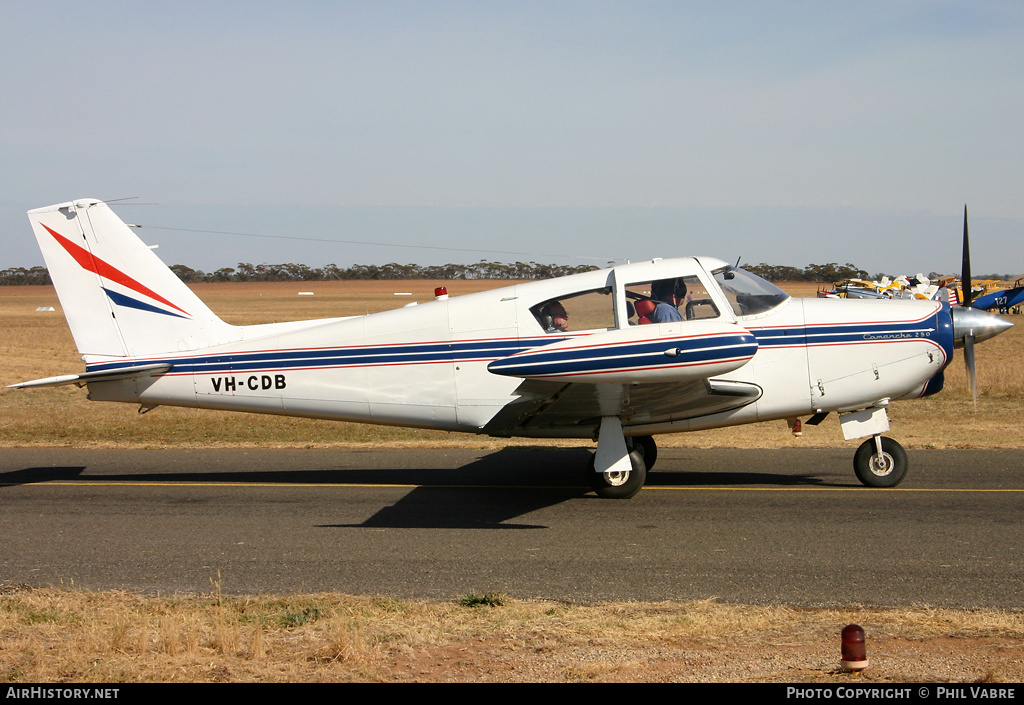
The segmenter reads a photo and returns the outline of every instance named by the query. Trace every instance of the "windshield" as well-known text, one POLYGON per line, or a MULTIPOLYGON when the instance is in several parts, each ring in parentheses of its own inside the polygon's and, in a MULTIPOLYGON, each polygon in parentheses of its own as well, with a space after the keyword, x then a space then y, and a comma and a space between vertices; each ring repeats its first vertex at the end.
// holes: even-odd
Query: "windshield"
POLYGON ((715 271, 714 276, 737 316, 746 316, 759 314, 768 311, 788 299, 789 295, 771 283, 758 276, 739 268, 728 266, 715 271))

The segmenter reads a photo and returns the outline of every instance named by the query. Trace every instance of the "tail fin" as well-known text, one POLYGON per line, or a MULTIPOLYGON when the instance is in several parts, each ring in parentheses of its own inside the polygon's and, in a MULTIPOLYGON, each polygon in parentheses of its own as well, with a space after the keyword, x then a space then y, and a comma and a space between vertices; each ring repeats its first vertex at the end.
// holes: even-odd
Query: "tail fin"
POLYGON ((103 202, 93 199, 81 199, 29 211, 28 216, 79 351, 84 355, 135 357, 196 349, 239 338, 235 328, 221 321, 103 202))

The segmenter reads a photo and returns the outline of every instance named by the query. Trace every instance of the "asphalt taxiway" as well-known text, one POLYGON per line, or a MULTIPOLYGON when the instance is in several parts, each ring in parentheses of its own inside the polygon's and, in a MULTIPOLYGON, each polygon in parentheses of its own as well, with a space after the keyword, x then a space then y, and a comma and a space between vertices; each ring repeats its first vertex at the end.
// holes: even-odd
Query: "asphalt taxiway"
POLYGON ((335 592, 435 598, 499 591, 518 597, 577 601, 718 599, 756 604, 985 607, 1024 608, 1024 450, 911 450, 908 478, 894 490, 863 489, 852 472, 852 449, 741 450, 664 448, 644 490, 631 500, 602 500, 585 490, 582 474, 589 450, 518 447, 492 452, 473 450, 228 449, 184 450, 0 449, 0 583, 160 592, 210 592, 214 581, 227 593, 335 592))

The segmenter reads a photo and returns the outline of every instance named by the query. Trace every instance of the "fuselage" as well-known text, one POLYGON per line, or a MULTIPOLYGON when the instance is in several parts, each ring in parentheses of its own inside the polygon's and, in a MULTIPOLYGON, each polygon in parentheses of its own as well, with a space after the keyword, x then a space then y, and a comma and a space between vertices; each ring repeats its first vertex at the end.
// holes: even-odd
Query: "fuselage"
POLYGON ((234 341, 201 349, 131 358, 86 356, 89 372, 152 362, 170 363, 171 368, 160 374, 89 384, 90 399, 233 410, 504 435, 590 436, 595 423, 577 418, 560 426, 556 416, 533 426, 506 410, 530 397, 540 414, 567 389, 585 385, 601 408, 621 417, 627 435, 687 430, 864 408, 882 401, 933 392, 953 352, 949 307, 934 301, 797 299, 759 289, 750 293, 737 285, 736 270, 708 258, 682 258, 624 265, 557 279, 526 283, 357 317, 240 328, 234 341), (641 325, 636 304, 652 296, 652 283, 668 279, 686 280, 688 301, 678 303, 682 320, 641 325), (656 394, 659 386, 682 393, 733 395, 737 402, 708 404, 702 412, 682 413, 656 394), (548 310, 553 302, 570 309, 568 327, 553 328, 548 310), (657 399, 638 411, 632 399, 657 399))

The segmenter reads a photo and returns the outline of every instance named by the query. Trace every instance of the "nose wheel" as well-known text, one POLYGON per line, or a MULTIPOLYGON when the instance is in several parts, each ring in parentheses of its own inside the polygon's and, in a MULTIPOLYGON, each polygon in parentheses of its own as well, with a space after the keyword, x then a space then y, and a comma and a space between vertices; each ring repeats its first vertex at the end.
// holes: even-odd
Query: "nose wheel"
POLYGON ((854 456, 854 470, 859 480, 868 487, 888 488, 897 486, 905 477, 908 465, 906 452, 899 443, 888 437, 874 436, 861 444, 854 456))

